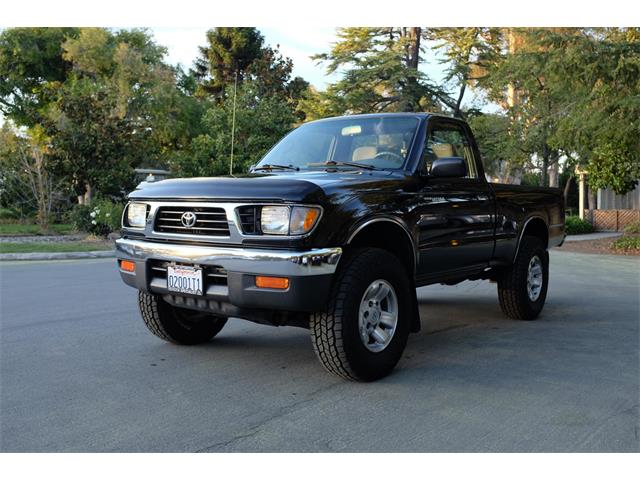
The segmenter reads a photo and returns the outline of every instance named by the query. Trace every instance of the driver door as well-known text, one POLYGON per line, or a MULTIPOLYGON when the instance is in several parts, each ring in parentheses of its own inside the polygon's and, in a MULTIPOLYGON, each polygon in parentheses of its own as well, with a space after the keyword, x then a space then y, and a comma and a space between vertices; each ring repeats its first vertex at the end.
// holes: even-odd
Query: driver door
POLYGON ((450 119, 434 119, 429 126, 421 165, 422 183, 418 193, 419 203, 418 209, 419 255, 418 278, 425 280, 431 277, 441 277, 445 274, 455 274, 482 269, 487 266, 493 254, 494 242, 495 204, 490 186, 486 181, 478 161, 478 153, 467 126, 463 123, 450 119), (466 164, 466 176, 458 178, 441 178, 430 174, 432 164, 437 158, 462 157, 466 164))

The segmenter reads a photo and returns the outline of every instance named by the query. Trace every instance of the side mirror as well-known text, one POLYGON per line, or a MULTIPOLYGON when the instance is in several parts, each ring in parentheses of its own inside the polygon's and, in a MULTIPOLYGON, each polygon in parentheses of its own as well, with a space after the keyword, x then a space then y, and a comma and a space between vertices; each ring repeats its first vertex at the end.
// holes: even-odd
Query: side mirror
POLYGON ((253 163, 255 164, 251 164, 248 168, 248 173, 253 173, 254 168, 257 166, 257 163, 253 163))
POLYGON ((467 174, 467 169, 465 160, 460 157, 446 157, 437 159, 433 163, 431 169, 431 175, 437 177, 445 177, 449 178, 456 177, 465 177, 467 174))

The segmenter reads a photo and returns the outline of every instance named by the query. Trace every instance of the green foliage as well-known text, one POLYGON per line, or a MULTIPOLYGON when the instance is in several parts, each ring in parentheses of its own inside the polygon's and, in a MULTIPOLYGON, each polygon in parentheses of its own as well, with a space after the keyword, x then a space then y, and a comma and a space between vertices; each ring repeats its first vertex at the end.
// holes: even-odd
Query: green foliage
POLYGON ((623 194, 633 189, 640 175, 640 128, 637 120, 640 116, 640 45, 638 29, 580 29, 578 34, 569 35, 564 32, 551 31, 539 36, 539 47, 547 51, 543 73, 553 95, 562 99, 563 105, 558 114, 557 127, 551 139, 552 144, 567 152, 574 152, 582 164, 587 166, 590 184, 596 188, 612 188, 617 194, 623 194))
POLYGON ((106 235, 112 232, 119 231, 121 227, 121 220, 124 207, 124 203, 116 202, 106 199, 99 199, 94 201, 91 205, 76 205, 70 214, 70 219, 72 223, 77 230, 98 235, 106 235))
POLYGON ((629 224, 624 228, 624 232, 627 234, 640 234, 640 221, 636 221, 629 224))
POLYGON ((593 151, 591 159, 588 165, 589 179, 590 186, 595 189, 602 188, 610 188, 615 192, 619 194, 623 194, 633 190, 636 186, 640 177, 640 150, 634 154, 630 150, 619 144, 608 143, 596 146, 593 151))
POLYGON ((169 165, 176 176, 208 176, 229 174, 231 159, 231 142, 235 96, 234 173, 245 173, 251 164, 255 163, 285 134, 298 122, 305 119, 304 102, 309 94, 309 84, 299 77, 291 78, 293 65, 291 59, 285 57, 276 49, 263 46, 263 38, 254 28, 217 28, 208 32, 208 45, 202 48, 194 78, 197 82, 196 92, 202 103, 201 130, 192 132, 192 136, 182 149, 173 152, 169 157, 169 165), (237 90, 235 83, 236 71, 238 75, 237 90))
POLYGON ((71 63, 62 57, 62 43, 68 38, 75 38, 78 34, 78 28, 9 28, 0 32, 0 110, 5 116, 14 120, 17 124, 32 127, 41 119, 40 110, 50 102, 50 89, 59 83, 64 82, 72 67, 71 63))
POLYGON ((92 209, 90 205, 75 205, 68 213, 67 217, 76 230, 84 232, 89 232, 92 226, 91 221, 92 219, 90 215, 92 209))
POLYGON ((615 240, 612 244, 612 248, 617 250, 630 251, 640 251, 640 236, 636 235, 625 235, 615 240))
POLYGON ((316 55, 315 59, 327 63, 327 73, 344 72, 342 78, 330 85, 322 95, 321 101, 327 104, 326 110, 333 113, 367 113, 383 111, 406 111, 441 110, 441 99, 453 104, 442 88, 433 84, 426 74, 418 68, 423 61, 421 55, 423 48, 421 27, 350 27, 337 29, 338 40, 333 46, 330 52, 316 55))
POLYGON ((577 216, 567 216, 565 220, 565 232, 569 235, 576 235, 583 234, 592 233, 594 230, 593 226, 587 221, 581 219, 577 216))
MULTIPOLYGON (((273 145, 277 141, 289 131, 296 120, 295 111, 290 103, 278 96, 259 96, 257 93, 259 86, 246 80, 238 90, 235 119, 234 160, 234 173, 245 173, 250 165, 257 162, 273 145)), ((203 123, 207 132, 195 138, 187 149, 176 156, 171 163, 172 170, 178 176, 204 176, 225 175, 229 173, 230 164, 231 132, 233 113, 233 103, 228 101, 220 105, 211 107, 204 116, 203 123)))
POLYGON ((234 173, 244 172, 282 136, 301 121, 341 114, 386 111, 443 111, 467 116, 475 132, 488 174, 504 182, 523 172, 523 182, 546 183, 547 171, 556 162, 563 162, 565 174, 579 164, 588 169, 592 188, 611 188, 621 194, 633 188, 640 177, 640 28, 433 28, 413 27, 339 28, 337 42, 315 58, 340 77, 324 91, 317 91, 301 78, 292 76, 293 63, 276 48, 267 46, 257 28, 218 28, 210 29, 193 70, 184 71, 164 64, 165 48, 156 44, 145 29, 120 30, 99 28, 10 28, 0 31, 0 111, 6 120, 0 134, 0 208, 14 209, 20 218, 38 216, 42 222, 71 202, 88 201, 93 197, 120 198, 133 187, 134 167, 169 168, 178 176, 219 175, 229 172, 234 89, 237 78, 234 173), (479 114, 462 110, 462 98, 471 87, 502 108, 505 114, 479 114), (436 85, 426 73, 433 53, 445 67, 445 81, 436 85), (46 180, 32 189, 35 178, 46 180))
POLYGON ((248 69, 261 55, 264 38, 255 27, 217 27, 207 32, 207 45, 199 47, 200 54, 195 63, 195 72, 200 81, 200 87, 202 91, 222 99, 227 87, 234 84, 236 73, 240 82, 244 79, 248 69))
POLYGON ((6 208, 0 207, 0 220, 14 220, 19 218, 20 216, 18 212, 12 208, 6 208))
POLYGON ((491 176, 506 179, 510 173, 505 167, 524 163, 525 159, 519 144, 519 139, 512 133, 510 120, 506 115, 494 114, 482 114, 473 116, 468 119, 479 147, 482 156, 485 172, 491 176))

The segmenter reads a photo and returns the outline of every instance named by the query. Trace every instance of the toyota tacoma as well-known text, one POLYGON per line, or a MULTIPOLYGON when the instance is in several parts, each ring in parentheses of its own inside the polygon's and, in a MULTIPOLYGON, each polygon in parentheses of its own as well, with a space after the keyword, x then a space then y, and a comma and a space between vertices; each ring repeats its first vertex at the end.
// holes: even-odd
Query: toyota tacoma
POLYGON ((212 178, 173 179, 143 184, 130 194, 123 218, 123 236, 115 243, 119 270, 125 283, 137 289, 140 314, 149 331, 166 341, 188 345, 207 342, 219 333, 230 317, 276 326, 296 326, 308 328, 317 357, 328 371, 350 380, 371 381, 387 375, 399 361, 410 333, 421 329, 415 288, 436 283, 451 285, 467 280, 496 281, 500 308, 511 319, 534 320, 544 307, 549 279, 549 248, 562 244, 565 235, 563 197, 558 189, 488 183, 472 131, 463 120, 425 113, 347 115, 306 123, 290 132, 244 175, 212 178))

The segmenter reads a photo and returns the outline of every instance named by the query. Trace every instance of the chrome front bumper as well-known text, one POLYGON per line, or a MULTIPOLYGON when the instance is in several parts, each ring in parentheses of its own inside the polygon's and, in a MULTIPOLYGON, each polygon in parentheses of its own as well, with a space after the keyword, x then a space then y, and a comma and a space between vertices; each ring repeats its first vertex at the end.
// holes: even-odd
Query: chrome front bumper
POLYGON ((116 240, 116 256, 119 260, 129 260, 135 262, 135 272, 119 271, 125 283, 139 290, 163 296, 166 301, 214 312, 222 315, 243 317, 247 313, 236 309, 264 309, 274 311, 312 312, 322 310, 326 305, 333 277, 342 253, 342 248, 313 249, 305 251, 274 250, 250 248, 232 248, 178 244, 169 244, 130 239, 116 240), (183 298, 167 289, 166 277, 156 275, 158 262, 167 262, 200 266, 206 270, 208 266, 220 267, 226 274, 226 284, 204 285, 204 295, 197 297, 183 298), (285 290, 257 288, 254 276, 269 276, 288 277, 290 286, 285 290))
POLYGON ((141 260, 153 259, 181 263, 220 266, 229 272, 246 273, 262 275, 285 276, 296 276, 326 275, 334 273, 343 250, 338 247, 334 248, 314 249, 306 251, 298 251, 239 248, 232 248, 178 244, 168 244, 129 239, 118 239, 116 243, 116 255, 118 259, 141 260))

